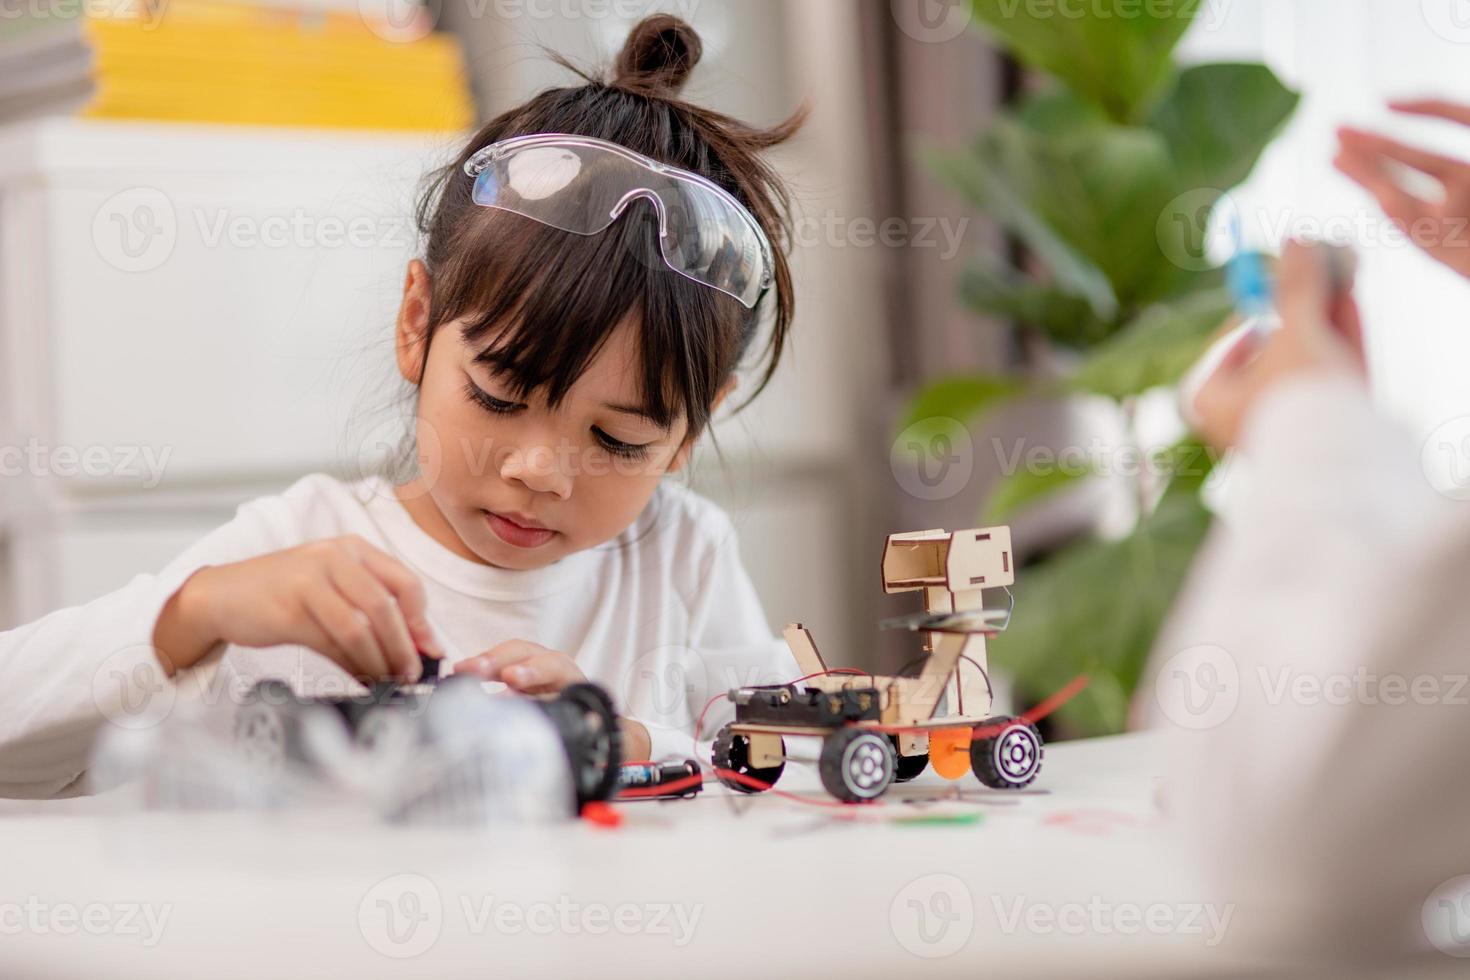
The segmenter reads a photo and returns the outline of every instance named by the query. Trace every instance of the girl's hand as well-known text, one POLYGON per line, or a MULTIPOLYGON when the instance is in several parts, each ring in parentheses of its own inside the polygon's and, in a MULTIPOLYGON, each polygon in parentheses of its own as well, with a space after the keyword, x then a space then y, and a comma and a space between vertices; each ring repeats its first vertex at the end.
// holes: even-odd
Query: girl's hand
MULTIPOLYGON (((532 695, 557 693, 570 684, 586 682, 587 679, 570 656, 529 641, 511 640, 500 644, 485 653, 460 661, 454 665, 454 672, 478 676, 485 680, 500 681, 520 692, 532 695)), ((647 729, 640 723, 627 718, 620 718, 624 759, 645 760, 651 752, 651 741, 647 729)))
POLYGON ((1324 248, 1290 241, 1283 254, 1278 285, 1278 306, 1283 326, 1264 339, 1255 333, 1246 333, 1199 390, 1193 402, 1202 436, 1219 449, 1235 446, 1245 421, 1265 390, 1297 376, 1336 374, 1362 379, 1366 373, 1360 317, 1348 284, 1341 294, 1334 296, 1324 248))
POLYGON ((422 674, 418 651, 441 658, 444 654, 427 623, 424 586, 403 564, 356 535, 314 542, 237 563, 203 568, 190 577, 166 605, 155 628, 154 644, 169 673, 193 664, 220 641, 250 648, 299 643, 328 657, 364 682, 395 678, 415 680, 422 674))
MULTIPOLYGON (((1339 130, 1340 150, 1335 162, 1338 169, 1373 195, 1387 214, 1411 241, 1437 260, 1465 276, 1470 277, 1470 162, 1426 151, 1377 134, 1351 128, 1339 130), (1432 178, 1442 189, 1442 193, 1427 201, 1401 186, 1393 171, 1404 166, 1432 178)), ((1399 112, 1442 119, 1470 126, 1470 106, 1437 100, 1391 102, 1390 107, 1399 112)))
POLYGON ((454 665, 454 673, 469 673, 491 681, 501 681, 517 691, 528 694, 553 694, 570 684, 584 682, 588 680, 570 656, 526 640, 512 640, 497 645, 485 653, 460 661, 454 665))

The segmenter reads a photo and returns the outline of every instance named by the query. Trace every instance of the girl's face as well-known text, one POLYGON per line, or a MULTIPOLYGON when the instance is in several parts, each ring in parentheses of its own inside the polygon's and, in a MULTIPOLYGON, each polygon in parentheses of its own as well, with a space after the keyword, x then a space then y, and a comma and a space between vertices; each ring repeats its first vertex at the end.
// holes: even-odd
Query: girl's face
POLYGON ((417 424, 420 477, 399 489, 399 496, 420 527, 461 556, 507 569, 534 569, 616 537, 640 514, 665 474, 679 470, 687 462, 686 422, 681 416, 666 430, 641 413, 641 373, 636 316, 621 324, 553 412, 537 391, 518 401, 493 367, 475 359, 495 338, 483 337, 472 346, 464 342, 459 320, 441 325, 430 342, 427 363, 423 358, 428 306, 428 276, 417 260, 410 267, 398 328, 398 363, 405 378, 420 388, 417 424))

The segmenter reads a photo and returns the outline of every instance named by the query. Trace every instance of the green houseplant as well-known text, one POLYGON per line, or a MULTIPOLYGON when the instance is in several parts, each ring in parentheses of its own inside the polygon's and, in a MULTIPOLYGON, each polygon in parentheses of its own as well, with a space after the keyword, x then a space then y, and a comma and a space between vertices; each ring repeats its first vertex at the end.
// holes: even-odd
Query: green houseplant
MULTIPOLYGON (((1008 0, 972 0, 975 17, 994 39, 1035 74, 1036 83, 965 149, 923 149, 925 165, 1000 225, 1018 246, 1019 262, 983 255, 965 270, 962 299, 977 313, 1011 323, 1035 346, 1057 351, 1068 368, 1045 378, 966 376, 939 379, 915 395, 905 425, 946 418, 972 422, 1022 396, 1103 399, 1130 426, 1136 400, 1145 391, 1175 383, 1231 311, 1222 274, 1204 259, 1208 213, 1228 189, 1242 183, 1299 100, 1262 64, 1177 65, 1173 51, 1200 8, 1200 0, 1166 3, 1062 4, 1008 0)), ((1025 570, 1025 613, 991 647, 995 662, 1014 673, 1023 697, 1040 698, 1082 672, 1092 677, 1087 690, 1063 708, 1058 720, 1072 734, 1120 731, 1154 637, 1210 521, 1198 493, 1211 462, 1198 444, 1186 441, 1155 453, 1146 485, 1139 485, 1137 524, 1123 538, 1075 540, 1025 570)), ((984 520, 1001 521, 1088 476, 1087 467, 1006 473, 986 503, 984 520)))

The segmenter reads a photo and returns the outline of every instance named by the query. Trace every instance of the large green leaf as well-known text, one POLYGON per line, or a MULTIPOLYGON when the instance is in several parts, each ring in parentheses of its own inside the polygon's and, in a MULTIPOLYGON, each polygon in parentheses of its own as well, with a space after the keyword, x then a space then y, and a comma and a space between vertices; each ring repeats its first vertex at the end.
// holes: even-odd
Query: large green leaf
POLYGON ((1188 297, 1171 304, 1161 304, 1150 308, 1112 338, 1094 349, 1069 380, 1069 386, 1077 391, 1098 394, 1120 399, 1155 387, 1172 384, 1204 353, 1213 335, 1230 315, 1232 307, 1229 295, 1224 290, 1213 290, 1188 297))
POLYGON ((1159 216, 1175 193, 1176 179, 1172 157, 1161 134, 1147 129, 1104 124, 1054 135, 1041 133, 1015 119, 999 118, 967 154, 951 162, 948 173, 967 176, 971 186, 982 190, 974 198, 1046 265, 1059 288, 1088 298, 1099 319, 1110 320, 1119 312, 1157 299, 1168 292, 1183 270, 1161 258, 1157 229, 1159 216), (1100 273, 1104 286, 1078 274, 1079 268, 1100 273), (1105 289, 1114 302, 1100 304, 1096 296, 1105 289))
POLYGON ((1022 510, 1073 486, 1091 473, 1087 467, 1068 467, 1053 465, 1043 469, 1021 468, 1003 477, 994 487, 988 496, 982 520, 987 524, 1003 523, 1022 510))
POLYGON ((1156 510, 1127 538, 1115 541, 1089 541, 1075 545, 1038 564, 1020 569, 1014 589, 1017 599, 1011 626, 991 643, 992 661, 1014 672, 1021 690, 1033 700, 1057 691, 1080 673, 1092 677, 1088 688, 1060 710, 1058 719, 1078 734, 1098 735, 1121 731, 1126 723, 1129 694, 1137 685, 1154 638, 1206 532, 1211 518, 1194 493, 1180 491, 1167 493, 1156 510))
POLYGON ((905 428, 937 419, 951 419, 964 423, 980 417, 986 412, 1016 397, 1026 389, 1024 383, 1012 377, 982 376, 961 376, 942 379, 927 385, 912 401, 903 424, 905 428))
POLYGON ((1052 283, 1040 281, 994 263, 982 260, 966 270, 961 280, 961 295, 967 306, 978 313, 1006 318, 1025 328, 1041 332, 1056 342, 1073 347, 1086 347, 1108 336, 1112 330, 1112 324, 1099 318, 1085 299, 1067 292, 1052 283))
POLYGON ((1116 315, 1118 304, 1110 280, 1106 273, 1072 246, 1030 203, 1036 190, 1025 179, 1025 167, 1014 169, 1006 161, 1024 154, 1024 149, 1006 156, 994 143, 1004 136, 986 135, 971 152, 953 152, 930 147, 919 147, 920 158, 930 170, 1026 243, 1027 247, 1047 266, 1057 283, 1066 291, 1084 297, 1097 317, 1107 319, 1116 315))
POLYGON ((1215 468, 1219 460, 1218 452, 1191 434, 1181 440, 1156 458, 1157 464, 1167 476, 1169 490, 1176 492, 1199 492, 1215 468))
POLYGON ((1027 65, 1046 71, 1064 82, 1080 96, 1094 101, 1115 121, 1128 123, 1140 120, 1169 79, 1172 51, 1199 11, 1202 0, 1179 0, 1173 3, 1087 3, 1074 0, 973 0, 973 12, 990 33, 1027 65))
POLYGON ((1163 135, 1174 158, 1182 185, 1181 190, 1206 188, 1227 191, 1246 180, 1264 149, 1294 112, 1301 96, 1284 86, 1266 65, 1221 63, 1196 66, 1180 72, 1176 84, 1153 114, 1150 124, 1163 135))

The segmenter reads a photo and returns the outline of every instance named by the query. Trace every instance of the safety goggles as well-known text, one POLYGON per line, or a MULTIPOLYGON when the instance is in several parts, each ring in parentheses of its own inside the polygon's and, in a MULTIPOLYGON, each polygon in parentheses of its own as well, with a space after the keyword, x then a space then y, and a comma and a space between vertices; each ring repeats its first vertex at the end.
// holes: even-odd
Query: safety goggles
POLYGON ((661 256, 668 267, 686 277, 731 296, 753 310, 772 278, 771 244, 749 211, 725 190, 702 176, 658 162, 609 141, 569 134, 545 133, 511 138, 484 147, 465 162, 464 171, 475 180, 472 193, 474 203, 519 214, 555 228, 582 235, 594 235, 607 229, 631 202, 643 196, 653 202, 659 218, 661 256))

